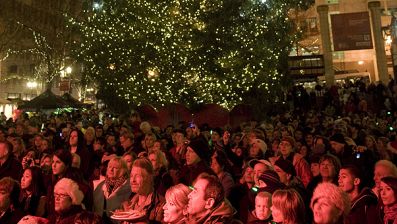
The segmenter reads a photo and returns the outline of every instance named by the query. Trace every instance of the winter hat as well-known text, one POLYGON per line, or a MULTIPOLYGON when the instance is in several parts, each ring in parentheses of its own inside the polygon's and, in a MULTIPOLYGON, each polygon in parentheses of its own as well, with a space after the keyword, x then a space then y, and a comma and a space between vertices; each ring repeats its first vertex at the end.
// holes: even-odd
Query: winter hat
POLYGON ((192 148, 195 153, 203 160, 208 161, 210 156, 210 151, 208 143, 204 140, 199 138, 193 140, 189 143, 188 147, 192 148))
POLYGON ((222 137, 223 132, 221 128, 217 127, 211 130, 214 132, 215 132, 222 137))
POLYGON ((326 198, 330 200, 337 208, 343 212, 343 216, 345 217, 349 214, 350 210, 350 205, 351 203, 349 198, 347 194, 341 189, 335 185, 331 183, 320 183, 315 189, 311 200, 310 207, 313 209, 314 204, 321 198, 326 198))
POLYGON ((295 145, 295 141, 294 138, 293 138, 290 136, 286 136, 282 138, 280 142, 285 141, 289 142, 292 147, 296 146, 295 145))
POLYGON ((263 140, 259 139, 254 139, 251 144, 253 144, 251 145, 257 144, 261 150, 263 154, 265 154, 267 150, 267 146, 265 142, 263 140))
POLYGON ((74 181, 68 178, 61 178, 56 184, 54 188, 54 193, 60 190, 61 191, 66 192, 66 193, 72 200, 72 204, 75 205, 80 205, 84 197, 84 195, 82 191, 79 188, 78 184, 74 181))
POLYGON ((284 184, 280 182, 280 179, 278 175, 275 171, 271 170, 266 170, 259 178, 259 180, 263 181, 266 185, 266 187, 260 188, 260 191, 265 191, 270 193, 273 194, 276 190, 285 188, 285 186, 284 184))
POLYGON ((296 176, 296 171, 293 165, 290 161, 280 158, 275 162, 275 165, 279 167, 281 169, 288 174, 290 174, 292 176, 296 176))
POLYGON ((330 137, 329 141, 332 141, 337 142, 342 144, 346 144, 345 138, 343 134, 339 133, 338 133, 334 134, 334 135, 330 137))
POLYGON ((261 163, 265 165, 270 169, 273 170, 273 166, 268 160, 260 159, 261 160, 255 159, 253 159, 248 162, 248 166, 252 168, 253 169, 256 164, 261 163))

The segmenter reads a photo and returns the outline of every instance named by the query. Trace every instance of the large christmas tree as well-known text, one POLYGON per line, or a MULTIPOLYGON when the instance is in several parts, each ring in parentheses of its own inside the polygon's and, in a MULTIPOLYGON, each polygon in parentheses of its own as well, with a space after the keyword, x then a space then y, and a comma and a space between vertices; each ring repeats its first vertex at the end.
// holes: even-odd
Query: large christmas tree
POLYGON ((71 20, 71 24, 81 30, 81 36, 76 53, 84 65, 86 75, 97 82, 103 95, 111 96, 104 100, 110 102, 120 100, 132 104, 148 103, 155 106, 178 102, 190 105, 198 103, 216 103, 229 108, 243 101, 243 95, 253 89, 258 90, 269 100, 275 100, 280 93, 280 82, 284 75, 280 66, 285 59, 297 37, 293 22, 289 18, 291 10, 307 8, 314 1, 302 0, 106 0, 96 4, 96 10, 88 12, 88 19, 81 21, 71 20))

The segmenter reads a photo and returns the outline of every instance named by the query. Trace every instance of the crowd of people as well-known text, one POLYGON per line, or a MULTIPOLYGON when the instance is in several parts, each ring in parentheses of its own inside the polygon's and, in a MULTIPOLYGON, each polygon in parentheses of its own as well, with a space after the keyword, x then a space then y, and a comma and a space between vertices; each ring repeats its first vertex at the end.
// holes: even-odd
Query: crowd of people
POLYGON ((0 119, 0 223, 173 223, 177 224, 218 223, 349 224, 397 224, 397 146, 396 129, 397 113, 394 107, 394 85, 378 87, 373 91, 360 85, 349 85, 339 89, 317 90, 317 95, 327 96, 320 103, 315 97, 307 102, 312 106, 298 107, 302 100, 302 88, 291 91, 292 95, 299 91, 301 97, 290 97, 297 106, 285 113, 270 115, 268 120, 243 122, 239 127, 210 127, 206 124, 180 122, 175 126, 170 125, 162 129, 140 119, 140 115, 134 112, 126 115, 116 116, 94 110, 78 111, 48 116, 28 116, 24 114, 17 120, 0 119))

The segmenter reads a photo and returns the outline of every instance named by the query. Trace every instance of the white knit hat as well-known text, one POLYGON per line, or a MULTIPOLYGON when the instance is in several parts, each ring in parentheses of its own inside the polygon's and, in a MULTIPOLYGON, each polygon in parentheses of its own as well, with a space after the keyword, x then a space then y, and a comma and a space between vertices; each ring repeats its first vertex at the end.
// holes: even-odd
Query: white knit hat
POLYGON ((78 184, 74 181, 68 178, 61 178, 56 184, 54 190, 54 192, 60 190, 66 192, 66 193, 72 200, 72 204, 75 205, 80 205, 84 197, 84 195, 82 191, 79 188, 78 184))

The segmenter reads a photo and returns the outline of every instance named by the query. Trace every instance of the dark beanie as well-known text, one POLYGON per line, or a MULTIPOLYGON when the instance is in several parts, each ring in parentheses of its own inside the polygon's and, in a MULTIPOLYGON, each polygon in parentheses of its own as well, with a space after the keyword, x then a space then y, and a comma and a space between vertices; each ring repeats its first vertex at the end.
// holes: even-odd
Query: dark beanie
POLYGON ((201 159, 207 162, 208 162, 211 155, 210 156, 210 151, 208 143, 202 139, 198 138, 193 140, 189 143, 188 147, 192 148, 193 150, 200 158, 201 159))
POLYGON ((65 165, 65 166, 70 167, 71 167, 73 157, 72 156, 71 152, 67 150, 63 149, 57 149, 59 150, 55 151, 54 156, 58 157, 65 165))
POLYGON ((266 170, 259 178, 259 180, 262 180, 265 184, 266 182, 266 187, 258 189, 260 190, 258 191, 265 191, 270 193, 273 194, 276 190, 285 188, 285 186, 284 184, 280 182, 280 179, 278 175, 275 171, 271 170, 266 170))
POLYGON ((337 134, 332 135, 329 140, 330 141, 332 141, 337 142, 342 144, 346 144, 345 138, 344 138, 343 134, 339 133, 335 133, 337 134))
POLYGON ((292 163, 290 161, 280 158, 275 162, 276 167, 277 166, 286 173, 292 175, 292 176, 296 176, 296 172, 294 167, 292 163))

